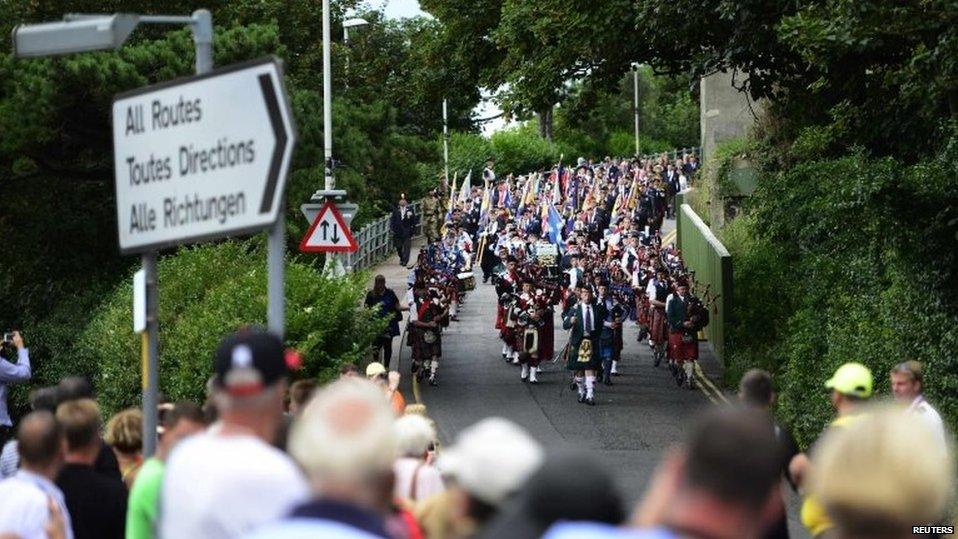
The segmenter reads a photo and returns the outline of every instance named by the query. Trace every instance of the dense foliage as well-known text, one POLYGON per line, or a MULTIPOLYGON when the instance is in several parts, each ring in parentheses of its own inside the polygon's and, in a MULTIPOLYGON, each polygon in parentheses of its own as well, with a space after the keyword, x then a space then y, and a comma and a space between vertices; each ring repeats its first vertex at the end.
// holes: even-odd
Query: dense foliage
POLYGON ((838 365, 847 361, 861 361, 874 371, 878 391, 888 393, 887 371, 896 363, 911 358, 922 360, 927 368, 927 392, 953 427, 958 425, 958 363, 954 351, 958 345, 958 152, 958 136, 951 135, 939 153, 911 166, 891 157, 873 158, 859 150, 842 157, 815 157, 803 143, 780 153, 773 148, 754 148, 751 155, 765 156, 764 174, 745 215, 723 228, 721 237, 733 255, 735 300, 730 335, 727 380, 733 383, 748 368, 759 365, 775 372, 780 385, 780 410, 806 443, 815 438, 831 415, 828 401, 817 391, 838 365), (777 159, 794 162, 787 170, 775 167, 777 159))

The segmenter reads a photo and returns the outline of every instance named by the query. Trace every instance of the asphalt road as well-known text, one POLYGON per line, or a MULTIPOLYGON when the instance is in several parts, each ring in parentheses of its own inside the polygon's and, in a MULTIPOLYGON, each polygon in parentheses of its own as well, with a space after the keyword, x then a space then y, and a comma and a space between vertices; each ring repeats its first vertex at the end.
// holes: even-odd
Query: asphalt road
MULTIPOLYGON (((677 388, 665 366, 654 368, 648 345, 636 342, 637 329, 631 324, 625 328, 625 344, 619 369, 621 376, 614 378, 612 388, 597 383, 595 407, 577 403, 577 394, 569 389, 569 374, 562 363, 543 363, 538 385, 521 383, 519 366, 507 364, 501 358, 501 342, 494 327, 496 296, 492 284, 483 285, 479 277, 476 290, 470 291, 456 321, 443 334, 443 359, 440 365, 437 388, 423 384, 418 390, 429 416, 436 421, 443 444, 452 443, 460 431, 485 417, 502 416, 518 423, 548 449, 580 449, 593 454, 611 471, 630 506, 640 499, 659 461, 668 448, 681 440, 684 426, 698 412, 721 399, 705 383, 696 391, 677 388)), ((402 298, 406 288, 406 271, 394 256, 373 273, 383 273, 388 283, 402 298)), ((409 372, 409 347, 402 346, 401 356, 402 388, 409 402, 415 401, 409 372)), ((701 363, 704 375, 713 380, 720 379, 720 366, 703 342, 701 363)), ((561 329, 561 319, 556 315, 556 350, 561 349, 567 341, 567 333, 561 329)), ((400 350, 400 339, 394 339, 393 367, 400 350)), ((800 527, 794 522, 792 527, 797 533, 800 527)), ((795 504, 792 500, 790 513, 794 513, 795 504)))

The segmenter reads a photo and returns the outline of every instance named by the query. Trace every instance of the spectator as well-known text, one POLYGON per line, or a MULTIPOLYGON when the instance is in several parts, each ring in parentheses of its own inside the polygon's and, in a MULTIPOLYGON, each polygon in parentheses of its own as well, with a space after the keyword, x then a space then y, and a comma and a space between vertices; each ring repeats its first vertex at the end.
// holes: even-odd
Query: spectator
POLYGON ((907 406, 908 411, 914 414, 932 431, 939 443, 944 444, 946 439, 945 429, 941 416, 933 406, 925 400, 923 393, 924 386, 923 379, 923 368, 921 363, 913 360, 897 364, 890 372, 890 383, 895 400, 901 404, 907 406))
POLYGON ((278 337, 260 330, 245 329, 224 339, 217 350, 214 362, 215 388, 213 397, 220 419, 207 432, 180 443, 169 457, 162 487, 159 522, 159 536, 170 539, 195 538, 214 539, 236 537, 284 515, 307 495, 307 486, 300 472, 289 458, 271 445, 283 420, 287 368, 283 346, 278 337))
MULTIPOLYGON (((777 422, 771 412, 771 408, 775 400, 771 375, 766 371, 759 369, 751 369, 745 373, 740 382, 738 397, 744 407, 760 411, 766 415, 770 427, 779 443, 781 451, 780 471, 794 489, 794 484, 789 473, 789 464, 791 460, 799 451, 797 443, 789 430, 777 422)), ((767 539, 785 539, 789 537, 787 517, 784 511, 784 501, 779 491, 776 502, 781 504, 783 511, 778 520, 763 537, 767 539)))
MULTIPOLYGON (((60 404, 71 401, 83 399, 95 400, 94 388, 87 378, 78 376, 62 378, 57 387, 57 392, 60 404)), ((101 440, 101 447, 94 464, 95 471, 111 478, 122 479, 117 459, 112 449, 105 441, 101 440)))
POLYGON ((305 379, 294 382, 290 387, 289 392, 290 399, 289 400, 288 411, 291 416, 298 417, 302 412, 307 404, 314 395, 318 387, 316 380, 310 379, 305 379))
POLYGON ((545 537, 549 539, 586 539, 613 538, 646 539, 675 539, 687 537, 705 537, 713 539, 738 539, 759 536, 777 517, 777 507, 773 500, 780 474, 778 443, 768 426, 765 414, 751 410, 724 408, 711 410, 698 419, 690 430, 682 447, 671 451, 661 464, 634 518, 634 525, 641 530, 622 530, 607 524, 587 523, 564 523, 553 526, 545 537))
POLYGON ((340 371, 340 378, 361 377, 360 371, 358 366, 352 363, 348 363, 341 366, 340 371))
POLYGON ((592 455, 585 453, 563 453, 547 457, 541 468, 531 476, 514 504, 510 504, 481 534, 481 538, 495 539, 502 537, 513 539, 538 539, 557 521, 590 521, 618 525, 625 519, 624 503, 610 473, 596 462, 592 455))
POLYGON ((900 410, 883 410, 868 415, 842 429, 836 429, 825 436, 816 454, 816 467, 810 479, 811 492, 821 501, 834 524, 830 539, 903 539, 922 534, 913 532, 913 525, 931 526, 944 520, 953 493, 955 472, 953 459, 938 441, 937 435, 900 410))
MULTIPOLYGON (((872 395, 873 389, 873 378, 870 370, 859 363, 849 362, 839 367, 825 385, 830 392, 831 402, 837 413, 837 417, 829 425, 828 431, 844 428, 860 419, 863 406, 872 395)), ((803 524, 814 537, 820 537, 830 530, 832 524, 824 508, 814 495, 806 495, 801 510, 801 519, 803 524)), ((806 453, 799 453, 792 460, 789 466, 790 475, 797 486, 805 490, 807 478, 815 467, 806 453)))
MULTIPOLYGON (((56 411, 58 395, 55 387, 43 387, 31 391, 29 399, 32 411, 49 411, 52 415, 56 411)), ((0 479, 11 477, 16 473, 19 464, 18 441, 14 439, 7 442, 0 454, 0 479)))
POLYGON ((541 464, 544 455, 540 445, 515 423, 502 418, 494 417, 482 420, 459 433, 455 445, 441 454, 437 465, 447 479, 447 491, 424 501, 417 509, 417 517, 428 537, 469 537, 481 530, 520 489, 541 464))
POLYGON ((0 447, 5 445, 10 436, 13 424, 8 409, 8 385, 24 382, 30 380, 32 373, 28 350, 25 346, 22 335, 17 331, 4 335, 4 339, 0 346, 0 447))
POLYGON ((393 339, 400 334, 399 323, 402 317, 401 312, 408 309, 408 307, 402 307, 396 293, 391 289, 386 287, 386 281, 384 275, 376 275, 374 282, 374 287, 366 294, 365 303, 366 308, 377 308, 380 316, 389 320, 387 327, 377 341, 377 356, 381 355, 383 365, 388 370, 391 362, 393 339))
POLYGON ((127 488, 131 487, 142 464, 143 460, 142 450, 143 448, 142 429, 143 416, 139 408, 131 408, 122 411, 113 416, 107 423, 105 431, 104 441, 112 448, 119 464, 122 479, 127 488))
POLYGON ((144 462, 130 492, 126 520, 126 539, 152 539, 155 535, 155 530, 158 512, 158 504, 166 460, 175 445, 185 438, 203 431, 206 427, 204 411, 191 402, 180 402, 172 406, 162 419, 162 428, 156 454, 144 462))
POLYGON ((350 379, 338 381, 320 391, 293 427, 289 444, 290 452, 306 472, 314 489, 314 499, 297 507, 282 521, 267 526, 249 536, 258 539, 274 539, 315 537, 358 538, 389 537, 383 516, 389 503, 389 496, 384 494, 384 487, 391 482, 391 466, 395 457, 396 440, 392 430, 394 418, 390 407, 382 398, 380 390, 368 382, 350 379))
POLYGON ((400 416, 404 413, 406 405, 405 399, 398 388, 401 378, 400 374, 395 371, 387 372, 384 366, 376 361, 368 365, 366 371, 366 377, 377 385, 382 388, 396 416, 400 416))
POLYGON ((63 425, 67 448, 64 466, 57 477, 56 482, 64 494, 74 534, 77 539, 123 539, 127 496, 126 488, 120 478, 108 477, 94 470, 94 463, 103 446, 103 442, 99 434, 102 423, 99 407, 90 398, 66 401, 57 407, 56 419, 63 425))
MULTIPOLYGON (((63 430, 51 412, 44 410, 32 412, 21 421, 17 434, 19 453, 22 460, 21 468, 14 477, 0 481, 0 533, 11 533, 23 539, 47 539, 46 529, 51 520, 50 505, 54 506, 69 521, 69 515, 63 493, 53 482, 63 464, 63 430)), ((64 537, 73 538, 73 532, 69 523, 64 523, 64 537)))
POLYGON ((429 453, 433 449, 436 439, 436 431, 431 421, 420 415, 407 414, 396 421, 395 427, 399 456, 393 465, 395 480, 393 495, 395 499, 404 501, 411 505, 419 501, 441 492, 445 489, 441 474, 429 461, 429 453))

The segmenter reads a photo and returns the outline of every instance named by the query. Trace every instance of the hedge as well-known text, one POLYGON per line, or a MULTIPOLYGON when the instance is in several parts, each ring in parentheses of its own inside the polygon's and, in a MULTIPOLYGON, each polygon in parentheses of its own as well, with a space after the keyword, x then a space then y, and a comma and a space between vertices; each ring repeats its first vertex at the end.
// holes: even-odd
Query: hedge
POLYGON ((822 385, 842 362, 859 361, 873 369, 878 393, 888 394, 888 370, 897 363, 914 357, 927 365, 926 392, 953 430, 958 426, 958 137, 953 130, 941 153, 909 167, 891 158, 875 158, 859 151, 843 157, 815 158, 810 136, 803 139, 799 152, 779 154, 768 148, 759 187, 750 200, 746 216, 734 220, 721 231, 721 238, 733 255, 736 298, 729 335, 726 383, 734 385, 745 370, 756 365, 773 371, 778 383, 779 411, 804 444, 815 439, 833 414, 822 385))
MULTIPOLYGON (((241 242, 229 242, 183 249, 174 255, 162 258, 158 263, 160 342, 160 391, 170 398, 202 401, 206 379, 211 375, 213 354, 221 337, 247 324, 265 325, 267 300, 265 250, 257 239, 241 242)), ((361 362, 384 324, 362 305, 365 277, 360 274, 341 279, 328 278, 309 265, 294 260, 286 266, 286 344, 299 350, 304 358, 303 367, 295 376, 329 379, 343 362, 361 362)), ((132 332, 131 314, 132 290, 129 278, 105 296, 76 343, 76 355, 47 366, 40 375, 42 383, 51 383, 66 375, 82 374, 92 377, 105 412, 110 413, 140 402, 140 338, 132 332)))

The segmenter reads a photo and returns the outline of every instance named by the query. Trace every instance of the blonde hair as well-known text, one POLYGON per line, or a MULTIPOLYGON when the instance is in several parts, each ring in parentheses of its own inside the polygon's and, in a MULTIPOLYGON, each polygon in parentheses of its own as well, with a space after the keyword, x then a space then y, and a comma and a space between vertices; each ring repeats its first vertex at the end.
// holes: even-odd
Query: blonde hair
POLYGON ((143 416, 139 408, 129 408, 114 415, 107 423, 105 431, 104 440, 109 445, 121 453, 130 454, 139 453, 143 448, 142 427, 143 416))
POLYGON ((825 437, 815 457, 816 467, 810 479, 812 492, 820 499, 841 535, 847 537, 896 537, 908 533, 914 523, 933 523, 942 518, 952 493, 954 473, 953 461, 946 446, 940 443, 918 417, 900 410, 880 407, 843 428, 834 430, 825 437))

